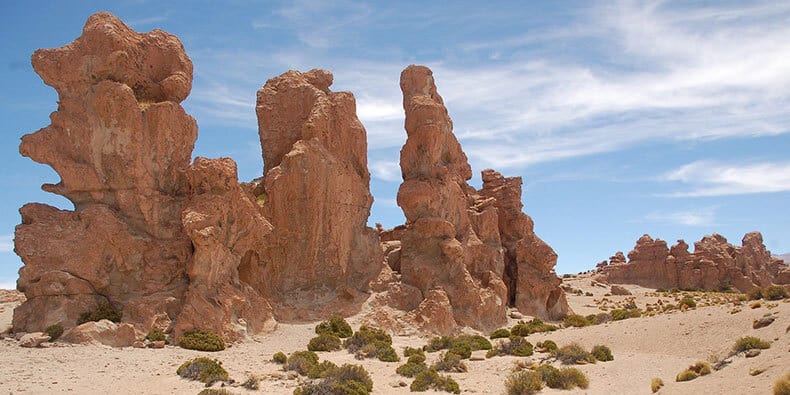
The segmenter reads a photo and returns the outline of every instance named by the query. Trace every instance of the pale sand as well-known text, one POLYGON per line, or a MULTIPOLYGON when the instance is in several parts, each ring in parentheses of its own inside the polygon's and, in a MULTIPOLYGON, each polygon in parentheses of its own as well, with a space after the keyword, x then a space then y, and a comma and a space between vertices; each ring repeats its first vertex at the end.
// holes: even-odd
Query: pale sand
MULTIPOLYGON (((750 309, 746 304, 739 313, 731 314, 732 305, 707 307, 615 322, 584 328, 569 328, 546 334, 535 334, 528 338, 533 343, 550 338, 561 345, 576 341, 588 349, 597 344, 606 344, 612 349, 615 361, 577 367, 589 376, 590 386, 587 390, 560 391, 546 388, 540 393, 633 394, 649 394, 651 378, 660 377, 666 384, 659 394, 770 394, 773 381, 790 370, 790 334, 784 333, 790 324, 790 303, 779 301, 777 307, 750 309), (746 335, 754 335, 773 342, 771 348, 754 358, 735 357, 729 366, 690 382, 675 383, 675 375, 690 364, 713 355, 726 356, 737 338, 746 335), (751 328, 752 320, 760 317, 771 312, 777 319, 771 326, 755 330, 751 328), (749 370, 764 367, 765 373, 750 377, 749 370)), ((202 383, 179 378, 174 371, 183 362, 198 355, 218 358, 236 381, 243 382, 249 373, 264 377, 257 392, 241 388, 228 388, 235 394, 290 394, 299 383, 269 360, 276 351, 288 353, 306 348, 315 324, 280 324, 275 332, 231 347, 225 351, 214 353, 197 352, 169 346, 161 350, 68 345, 43 349, 22 349, 14 340, 0 340, 0 393, 48 394, 52 393, 161 394, 195 394, 205 387, 202 383)), ((529 358, 498 357, 482 361, 466 361, 470 372, 449 374, 458 382, 465 393, 504 394, 504 381, 516 361, 540 361, 546 354, 537 353, 529 358)), ((330 360, 339 365, 344 363, 363 364, 374 380, 374 394, 409 393, 410 379, 398 376, 394 371, 401 363, 386 363, 370 359, 359 361, 345 351, 319 353, 321 359, 330 360), (401 382, 408 386, 396 387, 401 382)), ((600 300, 609 289, 591 286, 589 276, 566 280, 565 284, 593 293, 594 297, 569 295, 569 301, 576 312, 583 314, 600 312, 592 299, 600 300)), ((416 337, 394 337, 394 346, 400 353, 405 346, 419 347, 426 341, 416 337)), ((639 308, 657 299, 642 294, 653 291, 635 286, 625 286, 632 291, 639 308)), ((0 303, 0 329, 10 326, 11 310, 16 302, 0 303)), ((348 319, 354 328, 358 328, 358 317, 348 319)), ((607 297, 613 301, 624 301, 628 296, 607 297)), ((429 354, 429 362, 437 358, 437 354, 429 354)))

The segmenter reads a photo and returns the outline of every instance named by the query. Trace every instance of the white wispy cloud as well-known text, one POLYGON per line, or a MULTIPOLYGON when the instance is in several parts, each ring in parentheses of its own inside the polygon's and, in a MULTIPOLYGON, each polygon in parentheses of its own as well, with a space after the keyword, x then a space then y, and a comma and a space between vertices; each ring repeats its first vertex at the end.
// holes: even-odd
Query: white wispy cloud
POLYGON ((8 234, 6 235, 0 235, 0 252, 12 252, 14 248, 14 235, 12 234, 8 234))
POLYGON ((169 18, 166 16, 152 16, 150 17, 142 18, 128 21, 127 25, 132 27, 138 29, 142 27, 146 27, 150 25, 157 24, 161 23, 167 20, 169 18))
POLYGON ((644 218, 645 221, 653 222, 666 223, 675 225, 690 226, 710 226, 715 224, 717 207, 702 207, 702 208, 670 212, 662 211, 658 211, 647 214, 644 218))
POLYGON ((372 176, 385 181, 395 182, 399 182, 402 180, 402 176, 399 162, 395 161, 385 161, 377 160, 369 163, 369 168, 372 176))
POLYGON ((790 191, 790 162, 771 162, 744 164, 730 164, 713 161, 704 160, 690 163, 663 175, 662 180, 679 182, 688 186, 689 190, 682 191, 666 194, 671 197, 698 197, 736 195, 790 191))

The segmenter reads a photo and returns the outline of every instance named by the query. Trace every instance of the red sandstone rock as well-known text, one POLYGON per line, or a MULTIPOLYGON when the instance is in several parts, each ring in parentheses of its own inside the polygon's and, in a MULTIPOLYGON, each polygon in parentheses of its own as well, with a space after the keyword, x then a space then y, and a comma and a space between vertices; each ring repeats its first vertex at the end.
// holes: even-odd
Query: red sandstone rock
POLYGON ((716 290, 731 287, 744 293, 754 287, 763 287, 775 283, 787 283, 783 276, 788 267, 782 261, 773 257, 763 244, 762 235, 758 232, 750 232, 744 236, 741 247, 736 247, 728 243, 723 236, 716 234, 706 236, 695 244, 694 253, 688 252, 688 246, 682 239, 669 250, 664 241, 645 235, 640 238, 635 247, 629 254, 629 263, 624 265, 611 265, 602 269, 602 279, 611 283, 630 283, 655 288, 705 289, 716 290))
POLYGON ((96 322, 87 322, 71 329, 62 336, 61 340, 72 343, 81 344, 101 344, 113 347, 125 347, 132 346, 139 337, 134 328, 131 324, 125 323, 117 324, 108 320, 101 320, 96 322))
POLYGON ((617 251, 614 255, 609 258, 609 264, 613 265, 624 264, 626 263, 626 258, 622 251, 617 251))
POLYGON ((379 275, 383 262, 383 255, 378 243, 376 231, 365 226, 373 199, 369 190, 366 132, 356 115, 356 107, 353 95, 347 92, 331 92, 332 74, 324 70, 312 70, 305 73, 290 71, 268 81, 258 93, 257 110, 264 163, 264 180, 255 190, 264 212, 274 229, 268 249, 261 257, 261 269, 257 288, 267 290, 278 319, 312 319, 334 314, 352 314, 367 297, 368 283, 379 275))
POLYGON ((60 322, 67 328, 73 326, 79 314, 94 307, 102 299, 124 307, 142 298, 178 298, 186 287, 184 264, 190 257, 191 244, 181 228, 180 215, 186 185, 182 170, 188 165, 197 132, 196 122, 178 104, 191 90, 192 65, 177 37, 158 30, 145 34, 135 33, 109 13, 98 13, 88 19, 81 37, 65 47, 35 51, 32 59, 34 70, 59 93, 58 110, 51 115, 52 125, 22 138, 20 153, 38 162, 50 165, 62 178, 57 185, 45 184, 44 189, 64 196, 74 203, 75 211, 60 210, 41 204, 28 204, 21 209, 22 224, 17 227, 15 236, 16 250, 26 265, 21 269, 18 287, 29 299, 14 313, 14 329, 26 331, 41 330, 49 324, 60 322))

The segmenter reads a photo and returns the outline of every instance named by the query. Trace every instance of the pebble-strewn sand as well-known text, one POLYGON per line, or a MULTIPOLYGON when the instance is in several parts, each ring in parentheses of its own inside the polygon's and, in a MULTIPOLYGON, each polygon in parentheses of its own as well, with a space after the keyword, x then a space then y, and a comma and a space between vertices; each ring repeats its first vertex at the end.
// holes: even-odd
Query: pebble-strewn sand
MULTIPOLYGON (((590 349, 595 344, 609 344, 616 360, 610 362, 578 366, 590 379, 590 389, 570 391, 545 389, 540 393, 649 394, 651 378, 660 376, 666 385, 660 394, 770 394, 773 381, 790 370, 790 334, 785 332, 790 325, 790 303, 780 301, 771 309, 766 302, 754 310, 745 304, 740 312, 731 315, 732 304, 713 306, 615 322, 591 327, 563 329, 549 334, 536 334, 528 338, 533 343, 550 338, 561 346, 575 341, 590 349), (729 366, 690 382, 675 383, 674 376, 689 364, 716 356, 724 358, 738 337, 752 335, 772 341, 772 347, 755 358, 735 357, 729 366), (754 330, 751 326, 753 320, 770 313, 778 319, 766 328, 754 330), (757 368, 767 369, 761 375, 751 376, 748 371, 757 368)), ((100 346, 62 346, 40 349, 21 348, 14 339, 0 340, 0 393, 39 394, 63 393, 86 394, 197 394, 204 384, 179 378, 174 372, 181 363, 193 357, 207 355, 220 360, 236 381, 244 381, 248 374, 266 376, 257 392, 239 388, 228 388, 235 394, 291 394, 298 382, 269 360, 276 351, 292 352, 303 349, 313 334, 314 324, 280 324, 276 332, 232 347, 219 353, 202 353, 169 346, 164 349, 116 349, 100 346)), ((469 373, 451 373, 464 392, 488 394, 504 393, 504 380, 515 362, 521 360, 538 361, 547 354, 537 353, 529 358, 499 357, 481 361, 467 361, 469 373)), ((345 363, 363 363, 373 377, 375 394, 407 393, 411 380, 397 375, 394 370, 401 363, 386 363, 375 360, 359 361, 344 351, 318 354, 339 365, 345 363)), ((598 302, 609 289, 593 286, 588 276, 566 279, 564 283, 594 296, 568 295, 573 309, 582 314, 599 313, 598 302)), ((20 302, 6 293, 0 293, 0 330, 10 326, 12 308, 20 302)), ((626 285, 634 294, 636 304, 642 308, 658 299, 649 289, 626 285)), ((394 337, 395 348, 400 351, 406 346, 422 346, 426 339, 394 337)), ((610 304, 626 300, 629 296, 609 296, 610 304)), ((359 321, 353 318, 349 322, 357 329, 359 321)), ((429 353, 429 363, 439 355, 429 353)))

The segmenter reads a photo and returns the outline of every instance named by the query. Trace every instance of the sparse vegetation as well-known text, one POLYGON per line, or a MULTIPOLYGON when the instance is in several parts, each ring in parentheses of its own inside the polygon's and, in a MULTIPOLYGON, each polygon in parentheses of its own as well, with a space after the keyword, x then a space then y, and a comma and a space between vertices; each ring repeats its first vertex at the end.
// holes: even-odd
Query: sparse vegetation
POLYGON ((154 327, 148 333, 145 338, 150 341, 166 341, 166 334, 160 328, 154 327))
POLYGON ((354 353, 360 358, 375 357, 384 362, 398 362, 400 359, 396 352, 392 347, 392 340, 390 335, 380 329, 371 328, 363 326, 343 343, 348 352, 354 353))
POLYGON ((408 347, 408 346, 404 348, 404 352, 403 353, 406 358, 409 358, 414 355, 421 355, 424 361, 425 354, 424 351, 420 348, 416 348, 408 347))
POLYGON ((102 301, 97 306, 95 310, 82 313, 77 321, 77 325, 93 321, 99 321, 103 319, 106 319, 116 323, 120 322, 122 317, 122 311, 107 301, 102 301))
POLYGON ((585 350, 577 343, 572 343, 558 349, 555 354, 556 358, 564 364, 594 363, 596 362, 596 358, 590 353, 585 350))
POLYGON ((439 375, 437 371, 433 369, 429 369, 417 374, 409 389, 413 392, 422 392, 431 389, 457 394, 461 392, 459 385, 451 377, 439 375))
POLYGON ((684 296, 680 301, 677 307, 682 309, 684 305, 688 308, 696 308, 697 304, 693 297, 689 296, 684 296))
POLYGON ((326 334, 335 336, 339 338, 347 338, 353 336, 353 331, 350 325, 346 321, 345 319, 339 316, 332 316, 327 320, 320 323, 315 327, 315 333, 318 335, 326 334))
POLYGON ((308 344, 307 347, 309 351, 335 351, 341 349, 341 342, 340 338, 332 334, 327 333, 323 333, 311 339, 308 344))
POLYGON ((641 317, 642 313, 639 308, 628 308, 626 309, 613 309, 611 312, 611 318, 613 321, 617 321, 632 318, 637 318, 641 317))
POLYGON ((614 360, 614 358, 610 348, 604 345, 596 345, 592 348, 591 353, 595 358, 597 360, 603 362, 610 361, 614 360))
POLYGON ((257 377, 253 375, 249 375, 248 377, 241 385, 243 388, 254 391, 259 389, 260 387, 260 379, 257 377))
POLYGON ((790 395, 790 371, 775 381, 773 385, 773 395, 790 395))
POLYGON ((282 352, 278 352, 273 355, 272 360, 273 362, 281 364, 285 364, 287 360, 287 356, 282 352))
POLYGON ((568 314, 563 321, 564 327, 584 327, 594 325, 587 317, 576 314, 568 314))
POLYGON ((63 334, 64 330, 62 325, 60 324, 54 324, 45 328, 44 332, 50 337, 50 342, 54 342, 55 341, 63 334))
POLYGON ((653 378, 651 381, 651 391, 654 393, 664 386, 664 381, 660 378, 653 378))
POLYGON ((319 357, 315 352, 309 351, 298 351, 293 353, 288 357, 284 367, 285 371, 294 371, 301 375, 307 375, 318 363, 319 357))
POLYGON ((373 387, 373 383, 368 372, 362 366, 356 365, 345 364, 339 368, 328 370, 328 374, 318 383, 310 383, 301 385, 294 390, 294 395, 324 395, 328 394, 349 395, 364 395, 369 394, 373 387))
POLYGON ((768 342, 753 336, 746 336, 738 339, 732 349, 737 352, 747 351, 753 349, 766 349, 770 348, 770 344, 768 342))
POLYGON ((500 328, 502 329, 498 329, 492 333, 489 337, 489 338, 493 340, 493 339, 508 338, 510 335, 510 331, 506 328, 500 328))
POLYGON ((542 342, 538 342, 536 345, 537 348, 542 350, 545 352, 553 353, 553 352, 557 351, 558 347, 556 343, 554 341, 550 340, 546 340, 542 342))
POLYGON ((523 336, 511 335, 508 341, 500 341, 495 348, 489 350, 485 357, 490 358, 496 356, 511 355, 524 357, 533 355, 533 345, 524 338, 523 336))
POLYGON ((182 348, 201 351, 207 351, 211 352, 220 351, 225 349, 225 342, 221 337, 214 333, 209 331, 198 329, 193 329, 195 330, 186 331, 179 340, 179 344, 182 348))
POLYGON ((546 324, 541 320, 536 318, 528 322, 521 321, 512 327, 510 331, 511 335, 522 336, 527 336, 534 333, 554 331, 560 328, 556 326, 551 324, 546 324))
POLYGON ((517 371, 510 374, 507 378, 505 383, 506 395, 530 395, 535 394, 543 388, 543 382, 540 373, 533 371, 517 371))
POLYGON ((210 359, 205 357, 199 357, 184 363, 178 368, 176 373, 183 378, 199 381, 209 384, 218 381, 225 381, 229 378, 228 373, 222 366, 221 362, 214 359, 210 359))
POLYGON ((711 366, 706 362, 700 361, 690 366, 686 369, 680 372, 676 377, 676 382, 683 382, 693 380, 697 378, 711 373, 711 366))
POLYGON ((467 367, 460 356, 451 351, 448 351, 443 353, 440 357, 434 364, 431 368, 437 371, 452 372, 457 372, 461 373, 467 371, 467 367))
POLYGON ((778 300, 785 299, 790 297, 787 290, 784 286, 778 285, 772 285, 763 289, 761 293, 763 298, 769 300, 778 300))

